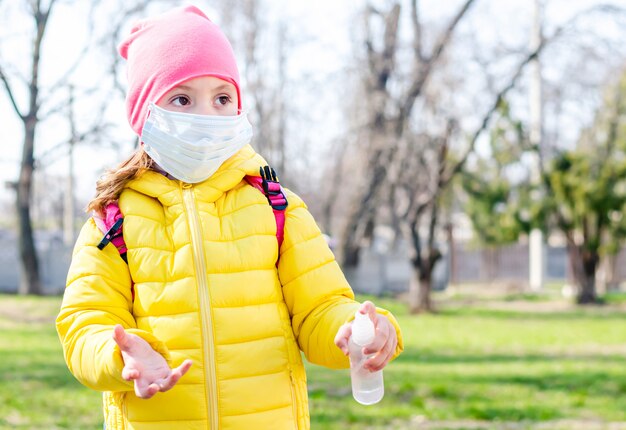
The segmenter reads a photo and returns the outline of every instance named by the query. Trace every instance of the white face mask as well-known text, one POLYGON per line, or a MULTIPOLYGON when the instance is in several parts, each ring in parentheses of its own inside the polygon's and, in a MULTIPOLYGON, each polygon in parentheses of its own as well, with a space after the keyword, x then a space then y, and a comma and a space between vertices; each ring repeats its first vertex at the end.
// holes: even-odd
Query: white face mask
POLYGON ((144 144, 144 150, 163 170, 183 182, 192 183, 202 182, 212 176, 223 163, 251 141, 252 135, 252 127, 245 113, 235 116, 222 116, 190 114, 170 111, 161 108, 151 103, 149 109, 149 115, 143 127, 141 140, 144 144))

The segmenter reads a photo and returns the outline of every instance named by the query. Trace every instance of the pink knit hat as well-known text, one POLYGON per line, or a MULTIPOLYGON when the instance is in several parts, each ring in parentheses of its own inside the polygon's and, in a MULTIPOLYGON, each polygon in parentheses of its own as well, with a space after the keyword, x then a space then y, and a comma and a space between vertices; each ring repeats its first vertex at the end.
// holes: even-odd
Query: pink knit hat
POLYGON ((177 8, 163 14, 137 22, 133 27, 130 34, 118 47, 120 55, 127 60, 127 74, 129 83, 126 101, 128 120, 133 130, 140 136, 146 118, 149 102, 157 103, 161 97, 174 87, 190 79, 202 76, 213 76, 227 81, 236 87, 240 109, 241 101, 239 82, 239 74, 233 50, 229 42, 217 25, 210 21, 206 15, 193 5, 182 8, 177 8))

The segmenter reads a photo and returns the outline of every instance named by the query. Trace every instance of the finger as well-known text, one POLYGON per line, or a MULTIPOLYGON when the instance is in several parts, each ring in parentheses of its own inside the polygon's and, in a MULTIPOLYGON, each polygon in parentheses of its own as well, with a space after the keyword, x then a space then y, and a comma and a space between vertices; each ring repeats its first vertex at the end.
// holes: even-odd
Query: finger
POLYGON ((155 384, 159 387, 159 391, 164 392, 168 391, 169 390, 174 387, 180 378, 180 374, 176 374, 170 373, 170 375, 166 378, 155 381, 155 384))
POLYGON ((193 360, 187 359, 179 366, 172 371, 173 374, 180 374, 179 378, 185 375, 190 368, 193 364, 193 360))
POLYGON ((149 385, 147 389, 147 397, 145 398, 150 398, 154 396, 160 389, 159 385, 155 383, 153 383, 149 385))
POLYGON ((382 370, 391 359, 393 356, 394 349, 392 346, 392 342, 387 342, 381 350, 375 355, 369 359, 364 363, 364 367, 372 372, 382 370))
POLYGON ((373 302, 369 301, 364 301, 366 302, 363 302, 359 310, 362 314, 367 314, 374 324, 376 327, 378 316, 376 311, 376 307, 373 302))
POLYGON ((144 379, 139 378, 134 381, 134 390, 136 395, 140 398, 145 399, 150 398, 148 389, 149 385, 144 379))
POLYGON ((371 372, 378 371, 384 369, 391 359, 392 359, 393 355, 391 352, 387 353, 387 347, 381 353, 368 360, 364 363, 364 367, 371 372))
POLYGON ((143 399, 149 399, 153 397, 158 391, 159 393, 159 386, 155 383, 153 383, 148 385, 137 393, 137 389, 135 389, 135 391, 138 396, 139 397, 143 399))
POLYGON ((137 396, 143 399, 149 399, 155 395, 160 389, 159 385, 155 383, 148 384, 144 382, 142 384, 140 379, 135 381, 136 383, 135 388, 135 392, 137 396))
MULTIPOLYGON (((390 323, 379 323, 375 330, 375 336, 371 343, 365 346, 362 352, 366 355, 376 353, 381 350, 387 342, 390 336, 390 323)), ((381 316, 381 320, 386 317, 381 316)))
POLYGON ((341 326, 337 332, 334 341, 335 345, 340 348, 345 355, 348 355, 349 352, 348 341, 352 333, 352 323, 346 323, 341 326))
POLYGON ((140 373, 137 369, 133 369, 126 367, 124 367, 122 371, 122 376, 124 380, 128 381, 138 379, 140 375, 140 373))
POLYGON ((118 323, 114 328, 112 337, 113 339, 119 347, 121 351, 129 351, 129 342, 128 337, 123 327, 118 323))
POLYGON ((179 380, 187 373, 192 364, 192 360, 185 360, 181 365, 171 371, 170 375, 166 378, 155 382, 159 385, 160 391, 164 392, 174 387, 179 380))
POLYGON ((375 371, 383 369, 392 358, 395 352, 397 344, 397 336, 394 329, 392 330, 389 337, 387 341, 381 350, 373 357, 367 360, 363 365, 371 371, 375 371))

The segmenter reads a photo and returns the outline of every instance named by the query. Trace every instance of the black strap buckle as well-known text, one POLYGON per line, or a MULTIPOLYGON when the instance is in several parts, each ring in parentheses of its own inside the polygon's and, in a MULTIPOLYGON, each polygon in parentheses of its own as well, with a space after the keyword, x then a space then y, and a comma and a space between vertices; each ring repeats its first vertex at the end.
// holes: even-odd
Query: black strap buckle
POLYGON ((123 223, 123 218, 119 218, 114 224, 107 232, 97 246, 99 250, 103 250, 105 246, 109 243, 120 234, 119 231, 123 223))
POLYGON ((273 209, 278 210, 285 210, 288 205, 287 200, 279 183, 277 177, 275 170, 266 165, 265 167, 260 167, 260 176, 262 179, 262 185, 265 195, 273 209))

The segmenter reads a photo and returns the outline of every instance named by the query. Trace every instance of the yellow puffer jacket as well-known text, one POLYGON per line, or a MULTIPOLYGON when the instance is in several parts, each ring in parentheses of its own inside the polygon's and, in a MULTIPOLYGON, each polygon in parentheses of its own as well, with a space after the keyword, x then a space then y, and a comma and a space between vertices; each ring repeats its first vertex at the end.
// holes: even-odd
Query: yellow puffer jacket
MULTIPOLYGON (((108 244, 102 252, 95 247, 103 236, 92 219, 85 224, 75 247, 57 327, 69 369, 84 385, 103 392, 106 430, 225 429, 309 429, 309 418, 305 373, 299 349, 303 351, 309 361, 332 368, 348 367, 347 359, 332 341, 339 327, 351 318, 359 305, 304 203, 289 191, 284 241, 281 247, 279 263, 275 218, 264 195, 244 181, 245 175, 255 175, 265 162, 248 146, 226 162, 209 180, 192 186, 151 171, 128 183, 118 202, 124 217, 124 236, 128 251, 128 265, 121 259, 115 247, 108 244), (112 336, 112 327, 118 323, 146 340, 175 367, 188 357, 195 363, 174 388, 147 401, 134 396, 133 384, 122 379, 123 360, 112 336), (134 301, 131 295, 131 279, 134 284, 134 301)), ((381 309, 388 316, 401 335, 393 316, 381 309)), ((403 349, 401 337, 396 355, 403 349)))

